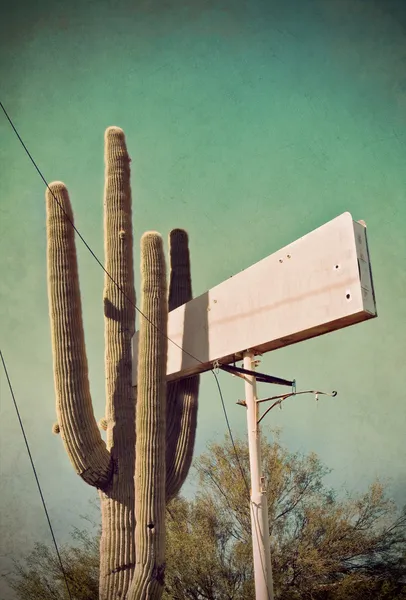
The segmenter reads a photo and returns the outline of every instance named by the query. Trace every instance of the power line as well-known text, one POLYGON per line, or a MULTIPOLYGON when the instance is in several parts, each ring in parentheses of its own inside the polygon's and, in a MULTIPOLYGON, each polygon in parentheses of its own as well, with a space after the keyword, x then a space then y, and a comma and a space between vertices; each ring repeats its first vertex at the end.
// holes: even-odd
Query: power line
POLYGON ((215 378, 219 393, 221 401, 225 419, 233 449, 237 462, 240 471, 248 494, 248 498, 250 498, 250 488, 247 481, 244 470, 242 466, 236 446, 233 436, 229 420, 220 384, 218 378, 217 374, 212 369, 211 373, 212 372, 215 378))
MULTIPOLYGON (((69 216, 51 189, 47 181, 27 147, 1 101, 0 105, 9 123, 21 144, 34 167, 53 198, 82 242, 105 274, 139 314, 144 318, 163 336, 171 343, 177 347, 184 353, 200 364, 204 364, 202 361, 173 340, 145 315, 127 295, 119 284, 106 269, 103 264, 92 249, 69 216)), ((248 493, 248 497, 251 504, 250 494, 250 490, 237 450, 231 428, 218 376, 212 368, 210 371, 214 377, 217 385, 226 422, 230 438, 236 458, 238 466, 248 493)), ((44 507, 52 535, 56 546, 56 543, 51 524, 44 501, 43 501, 44 507)), ((34 472, 40 492, 42 501, 43 497, 32 459, 31 460, 34 472)), ((16 410, 22 426, 16 403, 15 404, 16 410)), ((31 459, 28 445, 26 441, 28 451, 31 459)), ((23 429, 24 438, 26 439, 25 434, 23 429)), ((60 567, 63 569, 62 562, 60 567)), ((66 577, 64 572, 66 582, 66 577)))
POLYGON ((183 352, 201 364, 205 364, 202 361, 183 348, 164 333, 144 314, 128 296, 122 288, 110 274, 106 269, 101 261, 97 256, 78 229, 60 202, 51 189, 48 183, 28 149, 18 132, 4 106, 0 100, 0 105, 4 113, 25 151, 48 190, 79 238, 104 272, 111 281, 138 313, 144 318, 162 335, 170 342, 179 348, 183 352))
POLYGON ((37 473, 37 472, 23 424, 16 399, 3 354, 0 348, 0 355, 10 392, 24 439, 29 458, 37 485, 46 517, 53 541, 60 566, 64 579, 70 600, 73 600, 68 582, 67 576, 64 568, 58 546, 51 522, 42 490, 37 473))
MULTIPOLYGON (((166 339, 177 347, 184 353, 201 364, 205 363, 186 350, 179 344, 174 341, 166 334, 159 329, 157 325, 150 320, 132 301, 121 287, 109 273, 73 222, 49 186, 47 181, 28 149, 1 101, 0 102, 1 108, 29 158, 47 188, 80 239, 91 254, 98 264, 116 287, 141 316, 147 320, 160 334, 166 337, 166 339)), ((234 441, 220 384, 217 375, 212 368, 211 372, 215 378, 219 393, 227 426, 239 467, 246 486, 249 493, 249 487, 245 477, 238 455, 234 441)))
MULTIPOLYGON (((0 105, 7 119, 30 160, 47 188, 80 239, 95 260, 116 287, 141 316, 147 320, 160 334, 166 337, 166 339, 177 347, 183 352, 200 364, 205 364, 201 360, 186 350, 158 328, 158 326, 149 319, 136 305, 127 295, 120 285, 119 285, 106 269, 102 263, 73 222, 49 186, 47 181, 21 137, 12 120, 8 114, 1 100, 0 105)), ((249 487, 246 481, 244 472, 240 463, 233 438, 230 425, 221 389, 217 375, 212 368, 211 372, 215 378, 222 404, 227 426, 240 469, 249 492, 249 487)))

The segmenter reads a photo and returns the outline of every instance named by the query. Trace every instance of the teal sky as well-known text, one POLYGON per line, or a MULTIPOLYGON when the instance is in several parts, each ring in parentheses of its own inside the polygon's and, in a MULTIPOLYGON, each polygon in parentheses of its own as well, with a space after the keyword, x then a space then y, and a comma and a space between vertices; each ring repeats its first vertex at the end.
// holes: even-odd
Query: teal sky
MULTIPOLYGON (((47 180, 62 179, 69 188, 77 226, 97 255, 103 257, 102 208, 104 178, 103 137, 106 126, 117 125, 125 129, 132 165, 136 263, 138 284, 138 240, 145 229, 156 229, 166 237, 171 227, 185 227, 190 233, 195 296, 347 210, 367 223, 379 318, 374 320, 264 356, 260 369, 281 377, 296 378, 301 389, 339 390, 337 398, 318 402, 304 396, 269 414, 264 429, 282 427, 282 439, 292 451, 316 451, 333 471, 327 482, 361 492, 376 476, 388 483, 388 492, 400 505, 406 501, 405 444, 406 268, 406 16, 400 1, 328 0, 240 1, 222 0, 190 3, 180 0, 39 2, 10 4, 0 26, 0 97, 47 180)), ((95 494, 73 472, 60 440, 51 433, 55 410, 46 282, 44 186, 4 117, 0 113, 0 340, 58 540, 64 542, 95 494)), ((49 534, 4 374, 0 378, 2 436, 1 440, 0 557, 3 571, 35 541, 49 541, 49 534)), ((104 395, 102 271, 78 241, 85 330, 96 418, 103 416, 104 395)), ((196 453, 203 451, 209 440, 221 439, 227 429, 213 378, 207 373, 202 379, 196 453)), ((243 393, 240 382, 223 373, 220 379, 233 431, 245 433, 245 412, 234 403, 243 393)), ((260 386, 261 396, 271 390, 260 386)))

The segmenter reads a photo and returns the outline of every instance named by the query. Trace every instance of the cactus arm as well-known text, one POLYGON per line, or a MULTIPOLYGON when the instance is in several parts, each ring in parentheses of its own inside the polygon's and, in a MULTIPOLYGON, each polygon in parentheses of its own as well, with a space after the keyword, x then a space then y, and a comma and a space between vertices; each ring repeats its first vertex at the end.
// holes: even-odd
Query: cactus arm
POLYGON ((136 461, 135 476, 136 500, 135 504, 136 530, 135 536, 137 553, 134 576, 128 595, 128 600, 143 600, 149 599, 159 600, 163 591, 165 567, 165 508, 166 504, 165 481, 166 379, 167 349, 167 320, 168 312, 165 264, 162 239, 158 234, 150 232, 143 235, 141 242, 142 312, 145 317, 140 316, 140 326, 138 372, 138 390, 136 420, 136 461))
POLYGON ((135 329, 135 304, 131 192, 130 183, 130 161, 127 150, 124 133, 119 127, 109 127, 105 133, 104 239, 105 257, 105 268, 110 277, 105 273, 104 292, 106 403, 105 420, 107 443, 114 465, 114 475, 106 493, 101 495, 102 523, 102 533, 100 545, 100 599, 107 600, 126 597, 135 566, 134 472, 135 466, 135 400, 131 378, 132 361, 131 350, 131 339, 135 329))
POLYGON ((85 346, 78 272, 73 224, 73 214, 67 189, 62 182, 53 182, 46 191, 48 291, 53 357, 57 420, 64 445, 74 469, 88 484, 103 489, 111 479, 112 471, 111 457, 99 432, 93 412, 88 376, 88 367, 85 346))
MULTIPOLYGON (((167 387, 167 426, 166 449, 166 496, 168 501, 178 493, 186 478, 192 461, 195 439, 197 420, 199 379, 198 375, 176 382, 169 383, 167 387)), ((192 290, 190 268, 190 261, 187 232, 176 228, 170 232, 169 240, 170 252, 170 281, 168 305, 170 311, 188 302, 192 297, 192 290)))
POLYGON ((168 418, 170 425, 167 430, 167 461, 167 474, 166 497, 168 502, 178 494, 188 474, 192 462, 195 440, 197 420, 197 414, 199 383, 199 376, 197 375, 180 381, 167 384, 169 388, 167 395, 168 405, 167 403, 168 418), (173 415, 172 419, 169 415, 173 415))

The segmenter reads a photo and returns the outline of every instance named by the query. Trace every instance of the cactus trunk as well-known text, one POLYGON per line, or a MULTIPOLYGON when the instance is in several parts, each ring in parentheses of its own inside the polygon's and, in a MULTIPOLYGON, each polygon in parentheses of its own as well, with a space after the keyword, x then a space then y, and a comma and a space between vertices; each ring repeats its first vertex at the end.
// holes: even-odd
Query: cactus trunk
POLYGON ((105 133, 105 176, 104 225, 105 269, 109 275, 105 274, 104 294, 105 351, 107 448, 110 453, 114 467, 113 476, 109 487, 101 492, 102 532, 100 544, 100 600, 125 598, 132 578, 135 564, 134 515, 135 429, 133 425, 135 418, 135 397, 132 385, 132 365, 131 340, 135 330, 135 297, 134 282, 132 216, 130 178, 130 163, 123 130, 111 126, 105 133))

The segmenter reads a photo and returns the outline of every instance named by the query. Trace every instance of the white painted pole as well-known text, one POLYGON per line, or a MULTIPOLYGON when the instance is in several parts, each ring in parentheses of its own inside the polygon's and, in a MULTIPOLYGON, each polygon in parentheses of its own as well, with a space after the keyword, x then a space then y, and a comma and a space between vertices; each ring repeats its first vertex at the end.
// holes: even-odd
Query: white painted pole
MULTIPOLYGON (((258 408, 256 392, 256 377, 249 375, 245 375, 245 398, 247 409, 248 439, 251 477, 251 502, 250 506, 251 516, 255 589, 256 600, 274 600, 268 517, 267 498, 263 483, 261 464, 260 433, 258 422, 258 408)), ((244 353, 244 369, 254 370, 254 354, 248 351, 244 353)))

